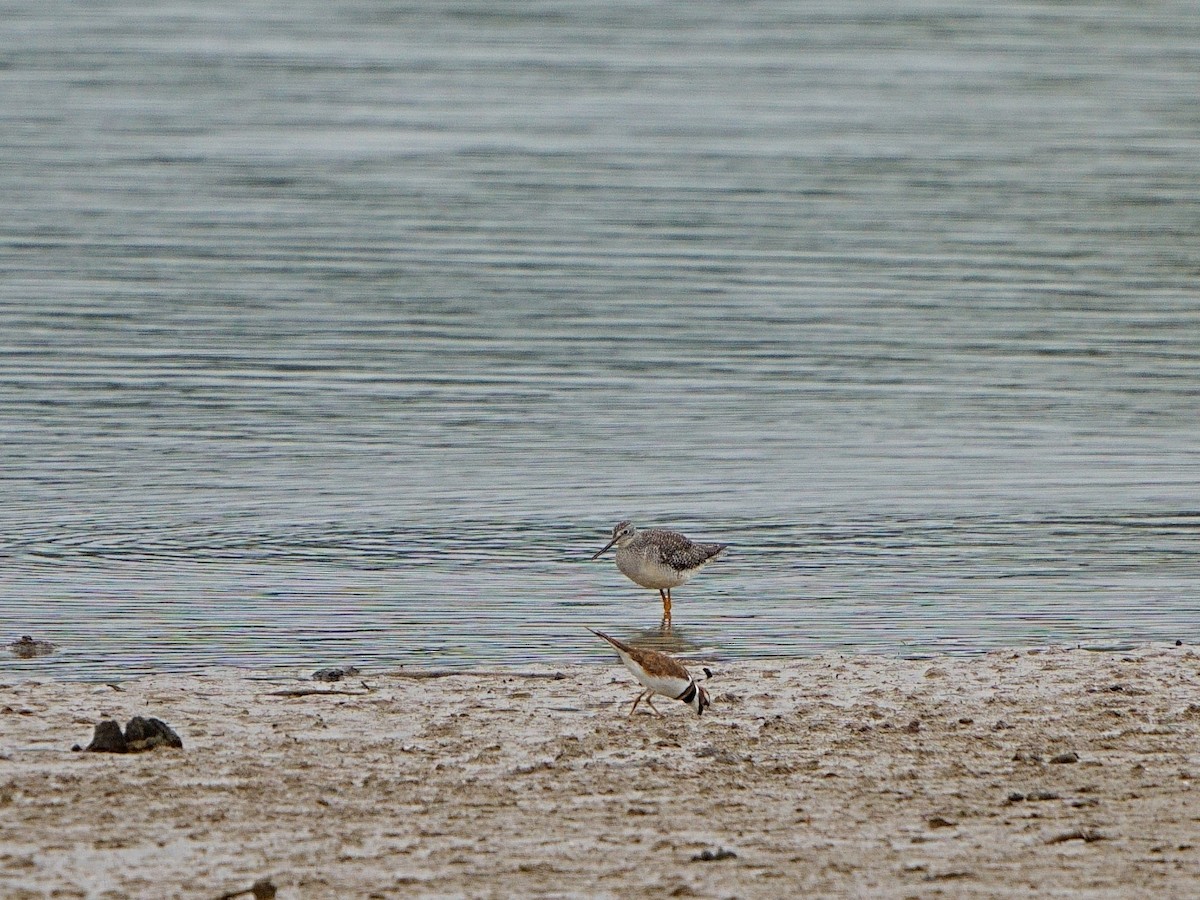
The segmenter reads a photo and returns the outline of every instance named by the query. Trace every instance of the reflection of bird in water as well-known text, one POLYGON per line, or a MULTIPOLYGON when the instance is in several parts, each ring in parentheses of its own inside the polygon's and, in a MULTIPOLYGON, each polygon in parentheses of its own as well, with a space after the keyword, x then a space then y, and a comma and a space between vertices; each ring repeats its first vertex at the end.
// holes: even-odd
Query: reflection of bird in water
POLYGON ((639 530, 629 521, 621 521, 614 527, 611 541, 593 556, 593 561, 616 544, 615 558, 618 569, 630 579, 641 586, 659 591, 663 604, 663 625, 670 625, 672 601, 671 589, 683 584, 726 549, 727 544, 697 543, 676 532, 660 529, 639 530))
POLYGON ((626 640, 641 648, 651 649, 676 656, 682 656, 694 661, 702 658, 709 659, 713 658, 714 654, 711 648, 707 649, 703 647, 690 637, 691 629, 664 628, 660 626, 627 633, 626 640))
POLYGON ((631 646, 593 629, 588 629, 615 648, 621 660, 646 689, 635 700, 629 712, 631 716, 643 698, 656 715, 662 715, 652 703, 652 696, 657 693, 688 704, 701 715, 710 702, 707 692, 698 685, 685 666, 677 660, 659 651, 631 646))

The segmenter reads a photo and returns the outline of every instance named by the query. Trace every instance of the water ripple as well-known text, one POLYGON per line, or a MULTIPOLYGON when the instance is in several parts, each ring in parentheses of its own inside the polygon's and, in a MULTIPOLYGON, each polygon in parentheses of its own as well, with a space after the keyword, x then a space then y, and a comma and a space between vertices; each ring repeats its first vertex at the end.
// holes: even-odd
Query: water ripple
POLYGON ((519 0, 498 11, 421 2, 380 10, 260 2, 185 4, 162 16, 121 0, 79 14, 66 3, 17 0, 0 19, 0 155, 0 595, 6 628, 60 643, 60 655, 2 665, 23 674, 90 678, 210 664, 478 662, 607 658, 583 624, 658 640, 656 599, 590 556, 625 517, 731 543, 727 556, 677 593, 678 646, 719 658, 842 650, 916 653, 1062 640, 1115 646, 1136 639, 1196 639, 1194 550, 1200 506, 1200 322, 1196 214, 1200 207, 1200 22, 1190 1, 1114 8, 1062 3, 900 5, 869 0, 800 11, 791 3, 579 4, 554 9, 519 0))

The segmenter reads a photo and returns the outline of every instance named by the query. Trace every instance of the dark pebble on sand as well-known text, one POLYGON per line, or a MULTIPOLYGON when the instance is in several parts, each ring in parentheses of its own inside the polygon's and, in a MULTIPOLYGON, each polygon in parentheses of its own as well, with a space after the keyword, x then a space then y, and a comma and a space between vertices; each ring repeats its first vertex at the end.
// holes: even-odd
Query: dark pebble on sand
POLYGON ((269 878, 260 878, 253 883, 250 888, 222 895, 216 900, 232 900, 249 895, 256 900, 273 900, 277 893, 277 888, 269 878))
POLYGON ((691 857, 692 861, 717 861, 734 858, 737 858, 737 854, 733 851, 722 848, 715 850, 705 850, 691 857))
POLYGON ((84 750, 88 752, 119 753, 124 753, 128 750, 125 738, 117 722, 110 720, 104 720, 95 726, 93 740, 84 750))
POLYGON ((157 718, 145 718, 137 716, 130 720, 125 729, 125 739, 129 752, 140 752, 154 749, 161 746, 177 749, 184 748, 180 736, 164 722, 157 718))
POLYGON ((1058 754, 1050 759, 1050 763, 1055 764, 1070 764, 1078 762, 1080 758, 1078 754, 1074 751, 1067 751, 1058 754))
POLYGON ((1056 844, 1075 840, 1079 840, 1088 843, 1105 840, 1106 836, 1102 833, 1096 830, 1087 828, 1076 828, 1065 832, 1060 833, 1045 840, 1045 844, 1056 844))
POLYGON ((360 674, 359 669, 353 666, 345 666, 347 667, 323 668, 313 673, 312 679, 316 681, 329 682, 336 682, 348 677, 360 674))
POLYGON ((729 751, 718 748, 712 745, 706 745, 697 749, 694 755, 698 758, 703 758, 712 759, 717 762, 725 764, 733 764, 741 762, 741 757, 729 751))
POLYGON ((1037 791, 1032 791, 1027 795, 1027 799, 1031 802, 1041 802, 1061 799, 1057 792, 1045 790, 1039 790, 1037 791))

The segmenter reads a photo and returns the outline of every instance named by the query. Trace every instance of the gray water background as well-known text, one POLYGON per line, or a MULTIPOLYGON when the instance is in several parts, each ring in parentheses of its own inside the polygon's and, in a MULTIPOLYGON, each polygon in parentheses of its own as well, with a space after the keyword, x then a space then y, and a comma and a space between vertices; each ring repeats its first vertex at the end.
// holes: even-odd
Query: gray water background
POLYGON ((471 665, 608 659, 584 624, 647 639, 657 634, 659 600, 591 556, 621 517, 732 544, 729 554, 675 594, 675 632, 663 645, 721 659, 854 651, 912 654, 1064 641, 1103 648, 1141 640, 1196 640, 1200 475, 1200 12, 1195 3, 773 2, 182 2, 159 4, 8 0, 0 13, 0 642, 28 633, 61 645, 54 657, 0 663, 18 677, 104 678, 217 664, 471 665))

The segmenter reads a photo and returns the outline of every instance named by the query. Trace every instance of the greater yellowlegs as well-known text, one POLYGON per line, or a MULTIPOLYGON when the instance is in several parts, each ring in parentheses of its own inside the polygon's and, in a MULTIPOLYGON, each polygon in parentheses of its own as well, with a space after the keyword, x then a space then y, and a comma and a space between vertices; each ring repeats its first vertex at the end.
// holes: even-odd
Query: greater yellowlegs
POLYGON ((662 715, 652 703, 652 695, 659 694, 678 700, 692 707, 700 716, 710 704, 709 694, 697 684, 684 665, 670 656, 654 650, 633 647, 594 629, 588 629, 613 646, 624 664, 646 689, 635 700, 629 712, 631 717, 643 697, 656 715, 662 715))
POLYGON ((618 569, 631 580, 644 587, 658 590, 663 603, 664 623, 671 621, 671 589, 682 585, 726 548, 727 544, 709 543, 696 543, 678 533, 662 529, 648 529, 640 532, 630 521, 621 521, 613 529, 612 538, 606 546, 591 558, 596 559, 616 544, 615 558, 618 569))

